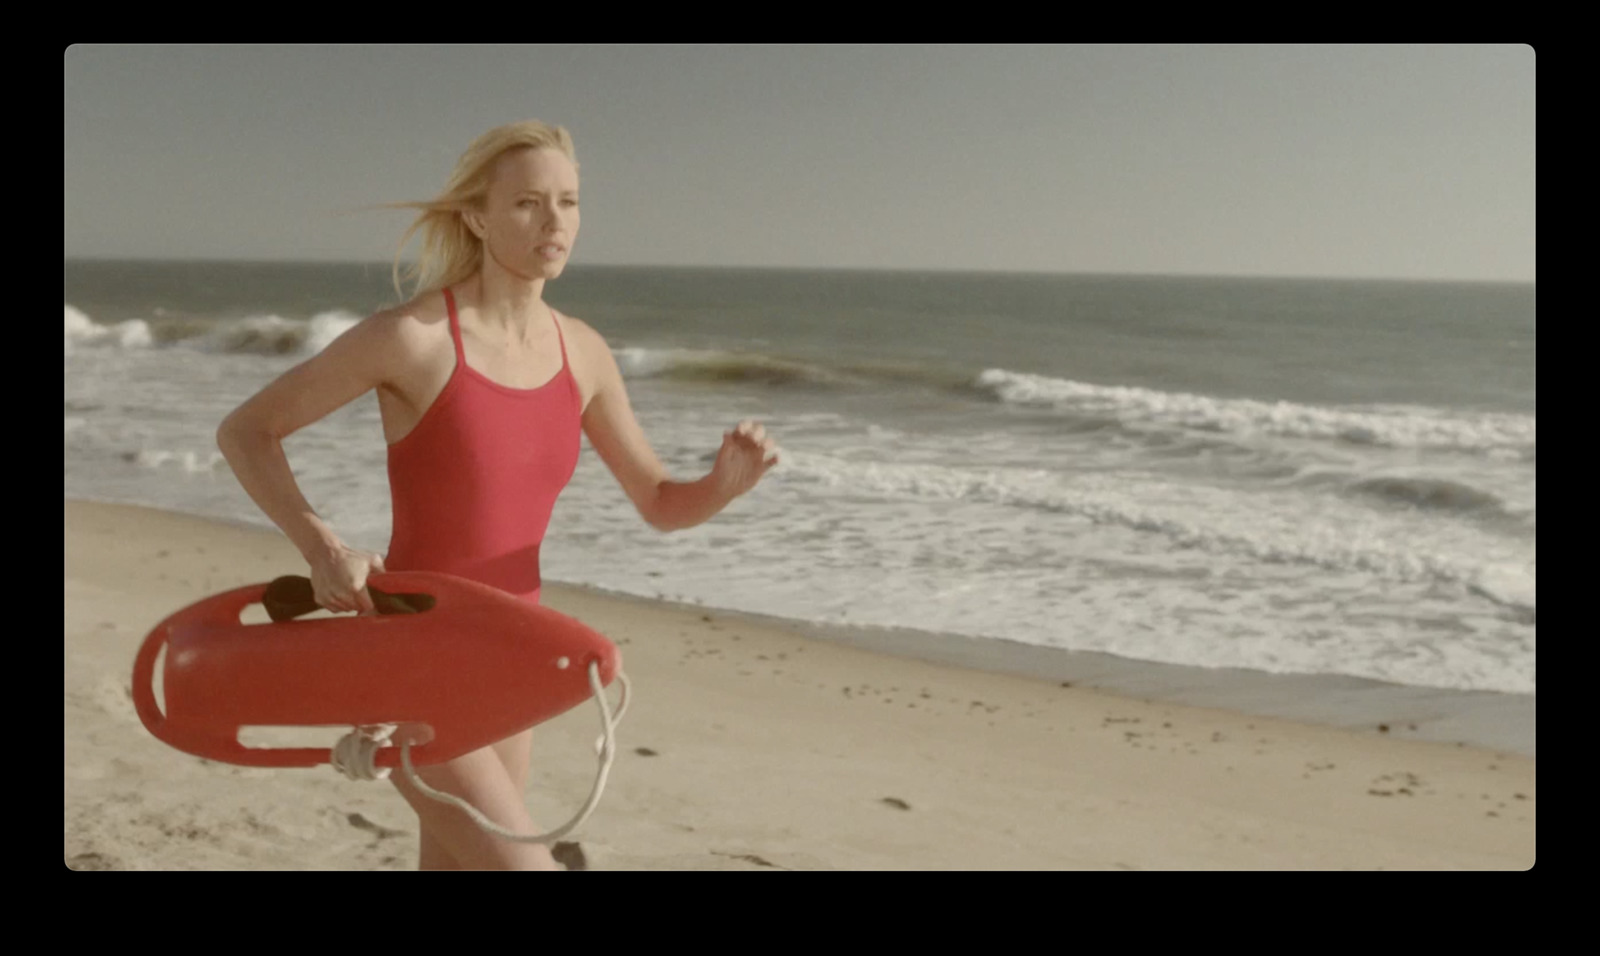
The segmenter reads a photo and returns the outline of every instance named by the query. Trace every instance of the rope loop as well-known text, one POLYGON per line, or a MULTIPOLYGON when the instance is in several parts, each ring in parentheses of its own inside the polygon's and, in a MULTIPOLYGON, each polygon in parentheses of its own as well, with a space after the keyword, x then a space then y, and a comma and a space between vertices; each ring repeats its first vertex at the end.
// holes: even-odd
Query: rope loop
POLYGON ((374 765, 375 755, 398 727, 395 723, 356 728, 342 737, 333 748, 330 761, 335 770, 354 780, 388 779, 390 768, 377 769, 374 765))
MULTIPOLYGON (((410 759, 410 740, 401 742, 401 760, 406 777, 419 791, 433 799, 454 805, 462 809, 484 830, 512 842, 549 844, 571 833, 584 823, 598 804, 615 757, 615 728, 626 712, 630 696, 630 683, 620 671, 616 675, 623 688, 617 712, 613 715, 599 676, 599 661, 590 661, 588 676, 601 715, 602 733, 596 742, 599 768, 589 798, 576 816, 566 824, 543 834, 518 834, 499 825, 461 798, 430 787, 417 776, 410 759)), ((388 778, 389 768, 375 769, 373 760, 377 752, 389 739, 398 725, 385 724, 357 728, 343 737, 333 749, 331 762, 335 769, 352 779, 367 780, 388 778)))

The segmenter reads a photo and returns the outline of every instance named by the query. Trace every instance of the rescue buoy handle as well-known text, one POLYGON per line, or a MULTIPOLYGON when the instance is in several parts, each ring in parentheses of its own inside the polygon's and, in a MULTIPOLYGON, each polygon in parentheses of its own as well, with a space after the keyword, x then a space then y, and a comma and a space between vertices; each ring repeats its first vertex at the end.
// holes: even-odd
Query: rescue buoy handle
POLYGON ((215 605, 204 609, 204 623, 215 625, 224 624, 238 625, 242 611, 251 604, 260 602, 265 591, 265 585, 258 584, 239 588, 191 605, 165 618, 150 631, 137 653, 133 671, 132 694, 137 713, 149 732, 170 745, 178 746, 160 731, 166 719, 155 700, 153 683, 155 662, 168 639, 172 622, 178 618, 196 614, 201 605, 215 605))
POLYGON ((161 649, 166 643, 167 627, 164 621, 148 634, 137 654, 134 665, 131 691, 136 710, 144 726, 159 739, 166 740, 159 731, 166 719, 154 700, 153 681, 154 665, 161 649))

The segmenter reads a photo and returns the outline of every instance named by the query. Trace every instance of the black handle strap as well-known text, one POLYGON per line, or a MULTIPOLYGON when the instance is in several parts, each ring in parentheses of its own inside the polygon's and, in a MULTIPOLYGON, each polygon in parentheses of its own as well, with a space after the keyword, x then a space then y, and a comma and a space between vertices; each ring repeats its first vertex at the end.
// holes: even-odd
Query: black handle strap
MULTIPOLYGON (((262 602, 273 622, 287 621, 319 610, 321 606, 316 602, 313 587, 308 577, 289 575, 276 578, 268 585, 262 602)), ((436 599, 426 594, 389 594, 369 585, 367 590, 379 614, 405 614, 420 613, 433 607, 436 599)))

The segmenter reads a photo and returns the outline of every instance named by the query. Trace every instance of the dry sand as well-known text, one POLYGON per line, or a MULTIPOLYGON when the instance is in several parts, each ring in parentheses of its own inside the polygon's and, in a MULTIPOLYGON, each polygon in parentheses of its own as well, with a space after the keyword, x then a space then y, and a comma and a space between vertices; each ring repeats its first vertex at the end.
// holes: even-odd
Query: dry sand
MULTIPOLYGON (((619 731, 619 753, 603 801, 578 835, 594 870, 1528 869, 1535 861, 1535 759, 1516 753, 1130 697, 1059 680, 998 674, 869 651, 771 620, 551 585, 544 601, 606 633, 620 646, 636 699, 619 731)), ((143 730, 129 696, 132 656, 150 628, 173 610, 214 592, 305 570, 292 545, 276 533, 147 509, 70 501, 65 502, 64 708, 64 859, 71 869, 251 870, 415 868, 416 820, 390 783, 349 781, 331 769, 263 770, 204 761, 166 746, 143 730)), ((528 803, 536 820, 553 827, 578 810, 592 781, 598 717, 585 706, 536 730, 528 803)))

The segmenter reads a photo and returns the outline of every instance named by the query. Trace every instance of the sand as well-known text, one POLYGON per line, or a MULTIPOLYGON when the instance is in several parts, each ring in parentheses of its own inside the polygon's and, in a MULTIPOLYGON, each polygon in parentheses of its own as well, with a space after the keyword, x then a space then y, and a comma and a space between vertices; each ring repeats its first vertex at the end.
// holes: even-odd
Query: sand
MULTIPOLYGON (((1535 757, 1448 739, 1459 725, 1446 719, 1413 736, 1253 714, 1241 689, 1237 708, 1212 686, 1205 705, 1138 698, 1139 679, 1124 670, 1104 681, 999 673, 885 653, 907 635, 819 631, 769 619, 547 584, 545 602, 609 635, 620 646, 636 698, 619 732, 619 753, 601 804, 578 834, 591 870, 1346 870, 1528 869, 1535 863, 1535 757)), ((151 626, 179 607, 219 590, 306 570, 288 540, 270 531, 130 506, 64 502, 64 861, 71 870, 360 870, 416 868, 416 819, 390 783, 350 781, 329 768, 266 770, 205 761, 159 743, 139 723, 129 691, 133 655, 151 626)), ((579 809, 593 780, 597 712, 584 706, 539 726, 527 802, 542 826, 557 826, 579 809)))

